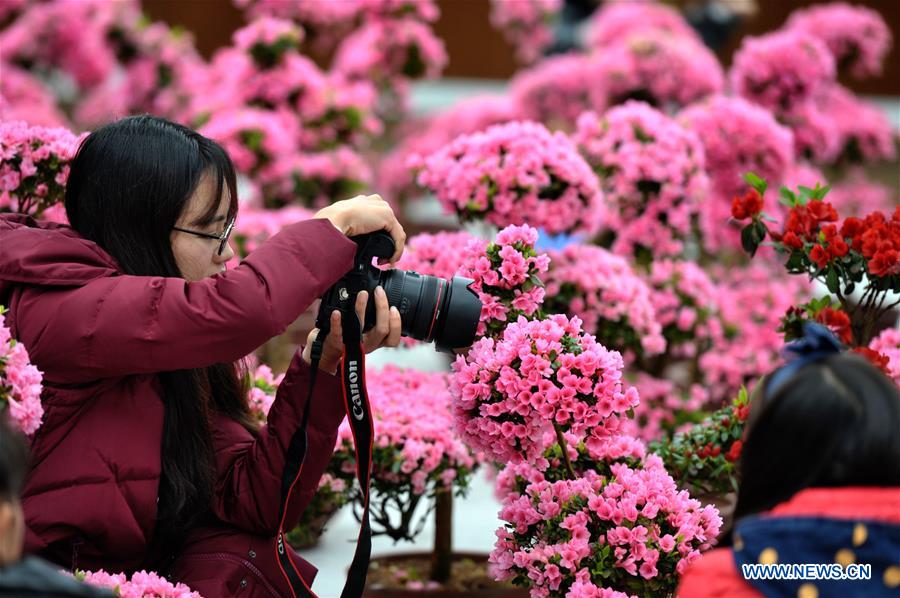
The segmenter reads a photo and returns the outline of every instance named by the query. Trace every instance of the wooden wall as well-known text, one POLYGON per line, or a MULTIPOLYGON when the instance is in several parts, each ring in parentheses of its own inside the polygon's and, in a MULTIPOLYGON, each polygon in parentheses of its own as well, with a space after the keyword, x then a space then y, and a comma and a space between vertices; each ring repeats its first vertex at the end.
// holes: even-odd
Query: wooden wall
MULTIPOLYGON (((451 58, 445 76, 458 77, 506 79, 518 68, 511 50, 499 33, 491 28, 488 20, 489 0, 438 0, 442 15, 435 27, 437 34, 444 40, 451 58)), ((228 43, 232 31, 243 23, 242 16, 229 0, 143 0, 143 5, 152 18, 183 26, 194 33, 199 50, 208 57, 219 47, 228 43)), ((884 74, 880 78, 861 81, 848 80, 843 82, 859 93, 886 95, 900 95, 900 0, 863 0, 854 2, 874 8, 884 16, 894 34, 894 47, 886 62, 884 74)), ((822 3, 809 0, 757 0, 759 7, 757 15, 745 22, 735 39, 721 54, 726 64, 739 44, 739 37, 746 34, 758 34, 778 28, 794 8, 822 3)))

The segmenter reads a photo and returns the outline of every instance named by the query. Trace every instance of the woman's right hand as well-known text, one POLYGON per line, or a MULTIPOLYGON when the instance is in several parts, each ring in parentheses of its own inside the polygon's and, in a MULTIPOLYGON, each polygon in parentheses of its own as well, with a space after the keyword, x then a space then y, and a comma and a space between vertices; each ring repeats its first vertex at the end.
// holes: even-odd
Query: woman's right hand
POLYGON ((378 194, 362 196, 357 196, 353 198, 336 202, 318 211, 314 217, 327 219, 344 234, 350 237, 383 230, 389 233, 394 240, 395 248, 395 254, 388 260, 379 260, 380 263, 395 263, 402 255, 406 239, 406 234, 396 217, 390 205, 378 194))

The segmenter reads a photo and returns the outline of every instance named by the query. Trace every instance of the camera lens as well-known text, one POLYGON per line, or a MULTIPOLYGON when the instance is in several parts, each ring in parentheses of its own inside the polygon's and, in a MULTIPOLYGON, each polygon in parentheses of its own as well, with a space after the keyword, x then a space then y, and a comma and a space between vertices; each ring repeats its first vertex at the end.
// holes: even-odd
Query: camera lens
POLYGON ((384 288, 390 305, 396 306, 402 316, 402 335, 426 342, 434 341, 438 350, 446 351, 471 345, 475 338, 482 305, 476 293, 470 289, 471 279, 458 277, 448 280, 404 270, 387 270, 382 273, 380 284, 384 288))

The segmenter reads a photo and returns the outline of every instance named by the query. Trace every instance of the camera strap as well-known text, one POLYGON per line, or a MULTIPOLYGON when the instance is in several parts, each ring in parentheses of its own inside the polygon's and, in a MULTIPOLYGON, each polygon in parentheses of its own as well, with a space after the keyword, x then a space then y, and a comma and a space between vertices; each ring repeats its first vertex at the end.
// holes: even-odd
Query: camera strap
MULTIPOLYGON (((351 310, 341 310, 344 350, 340 368, 344 402, 354 441, 357 473, 364 503, 360 529, 355 552, 342 593, 340 598, 360 598, 364 590, 371 552, 371 532, 369 514, 371 471, 374 432, 372 418, 365 381, 365 353, 362 342, 361 324, 355 312, 351 310)), ((288 502, 301 475, 308 446, 307 427, 317 373, 325 339, 330 331, 327 322, 320 330, 311 348, 311 370, 308 397, 303 413, 300 426, 293 436, 288 449, 282 483, 282 496, 279 528, 276 540, 276 550, 279 566, 290 587, 292 598, 315 598, 316 596, 301 576, 290 556, 291 547, 286 544, 284 525, 288 502)))

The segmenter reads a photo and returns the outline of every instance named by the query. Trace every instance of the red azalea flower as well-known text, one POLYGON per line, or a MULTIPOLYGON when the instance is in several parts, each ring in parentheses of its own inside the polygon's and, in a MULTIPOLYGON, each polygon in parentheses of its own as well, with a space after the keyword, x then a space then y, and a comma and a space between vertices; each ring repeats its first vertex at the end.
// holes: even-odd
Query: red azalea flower
POLYGON ((830 258, 828 253, 822 246, 817 244, 812 249, 810 252, 810 259, 817 264, 820 269, 826 266, 830 258))
POLYGON ((741 196, 734 196, 732 202, 731 212, 731 216, 737 220, 743 220, 747 218, 748 214, 745 209, 743 203, 741 196))
POLYGON ((741 453, 742 449, 742 440, 736 440, 731 446, 728 451, 725 458, 729 461, 732 462, 736 461, 739 457, 741 453))
POLYGON ((850 246, 857 251, 861 251, 862 241, 862 236, 866 229, 866 225, 864 221, 858 218, 850 217, 843 222, 840 233, 842 237, 851 239, 850 246))
POLYGON ((867 258, 871 259, 878 250, 889 248, 882 243, 890 243, 888 233, 889 232, 883 224, 878 223, 870 227, 862 234, 860 252, 867 258))
POLYGON ((816 320, 828 327, 836 333, 843 344, 851 345, 853 338, 850 326, 850 319, 847 313, 839 309, 834 309, 826 306, 817 316, 816 320))
POLYGON ((875 253, 868 263, 869 273, 875 276, 885 277, 900 273, 900 253, 892 248, 886 248, 875 253))
POLYGON ((732 203, 732 216, 739 221, 749 217, 753 218, 759 215, 763 208, 763 199, 755 189, 751 189, 742 196, 734 196, 732 203))
POLYGON ((802 249, 803 245, 803 241, 793 232, 788 232, 783 235, 782 241, 785 246, 794 249, 802 249))
POLYGON ((749 405, 744 405, 734 409, 735 416, 741 421, 745 421, 749 414, 749 405))
POLYGON ((827 221, 830 222, 838 220, 837 212, 831 204, 823 201, 811 201, 807 206, 811 215, 819 222, 827 221))
POLYGON ((852 350, 864 357, 874 365, 883 371, 886 375, 890 376, 891 374, 888 368, 890 359, 887 356, 881 353, 865 347, 857 347, 852 350))
POLYGON ((806 206, 794 206, 789 212, 785 225, 785 233, 793 233, 802 239, 810 241, 814 241, 817 235, 818 222, 806 206))
POLYGON ((833 259, 845 256, 849 251, 849 247, 843 239, 839 238, 836 238, 829 242, 828 250, 831 258, 833 259))

